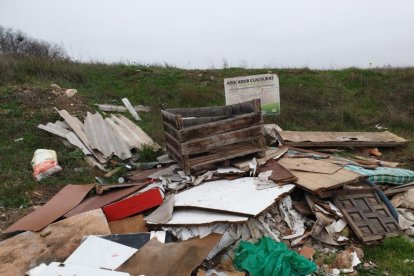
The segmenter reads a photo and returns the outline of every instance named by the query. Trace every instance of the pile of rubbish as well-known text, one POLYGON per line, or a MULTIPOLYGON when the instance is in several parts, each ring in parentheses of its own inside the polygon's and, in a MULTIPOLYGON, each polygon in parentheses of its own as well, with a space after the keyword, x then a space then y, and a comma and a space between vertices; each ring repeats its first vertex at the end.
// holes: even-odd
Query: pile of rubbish
MULTIPOLYGON (((406 140, 389 132, 365 133, 326 133, 282 131, 277 125, 263 125, 264 133, 274 146, 265 147, 265 153, 259 157, 255 154, 232 157, 222 161, 192 169, 190 174, 174 159, 178 156, 160 155, 156 161, 129 166, 129 160, 134 158, 131 150, 147 144, 159 150, 158 145, 132 121, 119 114, 104 118, 98 113, 88 113, 83 123, 63 110, 57 110, 64 120, 38 127, 57 135, 78 147, 97 164, 107 164, 114 155, 121 161, 107 176, 111 176, 119 167, 127 167, 122 183, 108 183, 104 178, 97 184, 67 185, 50 200, 6 229, 5 233, 19 233, 0 243, 0 275, 109 275, 252 275, 307 275, 318 272, 334 275, 354 272, 363 261, 363 251, 357 246, 401 234, 404 230, 409 235, 414 236, 414 171, 400 168, 398 163, 380 160, 378 147, 392 147, 406 144, 406 140), (341 148, 350 146, 361 154, 345 154, 341 148), (324 262, 323 255, 329 253, 335 256, 331 263, 324 262)), ((124 112, 134 108, 126 103, 124 112)))

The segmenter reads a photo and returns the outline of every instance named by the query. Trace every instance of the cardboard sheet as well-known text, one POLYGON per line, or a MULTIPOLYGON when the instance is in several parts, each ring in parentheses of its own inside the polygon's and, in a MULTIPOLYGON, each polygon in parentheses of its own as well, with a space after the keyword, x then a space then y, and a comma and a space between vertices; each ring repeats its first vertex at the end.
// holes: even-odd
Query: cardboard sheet
POLYGON ((119 189, 109 192, 105 193, 102 195, 98 195, 87 198, 84 200, 77 206, 65 214, 65 217, 70 217, 77 214, 88 211, 100 208, 123 198, 138 191, 149 184, 143 183, 142 185, 119 189))
POLYGON ((38 231, 42 229, 62 216, 81 202, 82 200, 89 192, 94 186, 94 184, 89 184, 85 185, 67 185, 61 190, 50 200, 46 204, 24 217, 19 220, 4 231, 6 233, 10 232, 27 230, 30 231, 38 231))
POLYGON ((282 166, 289 170, 304 171, 309 172, 329 174, 332 174, 336 172, 341 169, 341 166, 335 165, 328 161, 322 160, 317 160, 310 158, 283 158, 278 161, 282 166))
POLYGON ((201 185, 177 194, 175 198, 175 207, 190 207, 213 210, 253 216, 257 215, 274 203, 276 199, 282 195, 290 192, 296 186, 292 184, 260 190, 257 190, 253 177, 246 177, 233 180, 220 180, 208 182, 201 185))
POLYGON ((221 239, 221 235, 217 234, 212 234, 204 238, 198 238, 176 243, 161 243, 155 239, 151 240, 147 243, 125 263, 116 270, 118 271, 127 272, 133 275, 160 276, 179 275, 190 275, 193 270, 202 263, 208 254, 221 239))
POLYGON ((101 268, 113 270, 119 267, 123 263, 131 257, 138 249, 131 247, 115 242, 102 238, 94 236, 89 236, 70 256, 66 259, 65 264, 70 264, 77 265, 94 268, 101 268))
POLYGON ((141 214, 138 215, 126 218, 119 220, 112 221, 108 223, 112 234, 125 234, 130 233, 147 232, 148 230, 146 226, 146 224, 144 220, 144 216, 141 214))
POLYGON ((194 225, 207 224, 221 222, 246 222, 249 218, 246 216, 242 216, 223 213, 219 212, 202 210, 194 209, 189 209, 178 209, 173 211, 172 217, 169 221, 165 223, 161 223, 155 222, 148 220, 147 223, 151 225, 151 224, 172 225, 194 225))

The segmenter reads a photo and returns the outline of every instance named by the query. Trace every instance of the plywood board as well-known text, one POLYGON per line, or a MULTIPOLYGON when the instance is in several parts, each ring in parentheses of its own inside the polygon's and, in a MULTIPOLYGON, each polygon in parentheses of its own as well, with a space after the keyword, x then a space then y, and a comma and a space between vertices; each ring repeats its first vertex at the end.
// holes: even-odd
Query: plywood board
POLYGON ((233 180, 220 180, 208 182, 201 185, 177 194, 175 200, 175 207, 190 207, 228 212, 253 216, 257 215, 274 203, 276 199, 282 195, 290 192, 296 186, 291 184, 279 187, 275 187, 261 190, 257 190, 254 182, 254 178, 250 177, 246 177, 233 180))
POLYGON ((314 194, 316 194, 321 191, 343 186, 343 185, 353 183, 365 178, 365 177, 353 172, 343 169, 341 169, 336 172, 332 174, 326 174, 307 172, 291 170, 291 173, 295 175, 298 178, 295 183, 304 189, 314 194))
POLYGON ((144 220, 144 216, 141 214, 138 215, 119 220, 112 221, 108 223, 112 234, 123 234, 132 233, 143 232, 147 232, 146 224, 144 220))
POLYGON ((212 211, 203 210, 195 209, 180 209, 176 208, 173 213, 171 219, 165 223, 150 222, 148 219, 147 224, 152 225, 150 224, 169 225, 197 225, 214 223, 223 222, 246 222, 249 218, 246 216, 235 215, 212 211))
POLYGON ((69 264, 78 265, 95 268, 101 268, 113 270, 117 268, 132 256, 138 249, 131 247, 123 245, 119 243, 110 241, 106 239, 94 236, 89 236, 70 256, 66 259, 65 264, 69 264))
POLYGON ((310 158, 283 158, 278 161, 282 166, 289 170, 303 171, 310 172, 328 174, 332 174, 336 172, 341 169, 341 166, 336 165, 324 160, 318 160, 310 158))
POLYGON ((19 220, 4 231, 6 233, 10 232, 27 230, 30 231, 38 231, 42 229, 62 216, 81 202, 83 199, 95 185, 93 184, 88 184, 86 185, 67 185, 61 190, 50 200, 46 204, 24 217, 19 220))
POLYGON ((346 147, 350 146, 355 147, 392 147, 407 144, 407 140, 392 133, 387 131, 381 132, 322 132, 300 131, 279 131, 278 135, 284 145, 300 147, 346 147))

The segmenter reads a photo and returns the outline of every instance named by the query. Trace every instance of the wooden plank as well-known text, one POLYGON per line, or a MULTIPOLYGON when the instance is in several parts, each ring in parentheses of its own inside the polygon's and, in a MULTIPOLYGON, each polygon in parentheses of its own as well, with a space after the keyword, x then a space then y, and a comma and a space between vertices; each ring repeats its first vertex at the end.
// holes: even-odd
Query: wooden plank
POLYGON ((248 114, 240 115, 235 117, 217 122, 208 123, 201 126, 196 126, 185 128, 179 131, 181 140, 181 142, 199 138, 209 137, 209 136, 245 128, 255 125, 263 123, 263 119, 261 113, 250 113, 248 114))
POLYGON ((261 125, 259 125, 239 130, 223 133, 205 138, 195 139, 181 144, 181 150, 182 154, 192 154, 205 152, 212 149, 222 146, 236 143, 256 138, 257 137, 263 136, 262 127, 261 125))
POLYGON ((166 122, 170 123, 173 127, 177 129, 181 129, 182 127, 182 125, 180 125, 180 121, 177 115, 171 113, 164 110, 161 110, 162 117, 164 122, 166 122))
POLYGON ((229 118, 229 116, 213 116, 211 117, 197 117, 183 118, 183 127, 186 128, 194 126, 197 126, 202 124, 206 124, 211 122, 215 122, 221 120, 223 120, 229 118))
POLYGON ((387 131, 383 132, 322 132, 300 131, 279 131, 278 136, 284 145, 300 147, 392 147, 404 145, 408 143, 407 140, 392 133, 387 131))
POLYGON ((189 159, 189 163, 192 168, 221 161, 243 156, 250 154, 259 152, 262 150, 260 147, 249 145, 230 145, 222 147, 216 149, 215 152, 210 153, 204 156, 194 157, 189 159))
POLYGON ((165 134, 165 138, 166 144, 170 145, 172 148, 177 149, 178 153, 181 153, 181 149, 180 144, 173 136, 166 132, 163 134, 165 134))
POLYGON ((180 136, 179 131, 172 126, 169 122, 164 121, 163 126, 164 124, 164 129, 165 133, 167 133, 171 135, 173 137, 178 141, 180 140, 180 136))
POLYGON ((181 166, 183 162, 182 157, 177 151, 177 150, 173 148, 173 147, 168 144, 166 144, 167 151, 170 156, 178 163, 179 163, 181 166))
POLYGON ((231 116, 231 110, 232 109, 227 106, 217 106, 213 107, 209 107, 189 108, 182 108, 170 109, 166 109, 166 111, 172 114, 178 115, 178 114, 182 116, 183 117, 201 117, 222 116, 231 116))

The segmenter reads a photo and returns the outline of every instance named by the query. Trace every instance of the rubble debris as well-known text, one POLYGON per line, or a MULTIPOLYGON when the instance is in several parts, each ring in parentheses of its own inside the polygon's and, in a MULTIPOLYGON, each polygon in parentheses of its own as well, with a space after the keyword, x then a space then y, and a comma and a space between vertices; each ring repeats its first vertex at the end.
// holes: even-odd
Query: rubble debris
POLYGON ((398 185, 402 185, 414 181, 414 171, 398 168, 393 168, 379 167, 375 169, 366 169, 359 166, 347 165, 346 168, 347 169, 357 173, 361 175, 368 176, 368 178, 372 183, 379 184, 384 183, 398 185))
POLYGON ((305 246, 303 246, 300 251, 299 254, 305 257, 305 258, 309 260, 313 260, 313 257, 316 251, 311 247, 305 246))
POLYGON ((360 240, 364 242, 382 239, 385 237, 396 236, 400 234, 400 229, 397 221, 393 217, 388 209, 375 192, 372 189, 371 191, 354 193, 341 195, 338 195, 333 199, 335 204, 341 211, 346 221, 350 226, 360 240))
POLYGON ((67 185, 65 187, 43 206, 36 209, 33 212, 22 218, 5 230, 4 233, 8 233, 16 231, 39 231, 62 216, 82 201, 82 200, 94 186, 94 184, 87 184, 85 185, 67 185))
POLYGON ((66 96, 70 98, 74 96, 78 91, 75 89, 67 89, 63 92, 67 95, 66 96))
POLYGON ((282 275, 286 276, 291 275, 307 275, 315 272, 317 268, 316 264, 310 261, 303 256, 296 253, 296 252, 289 250, 285 243, 276 242, 268 237, 264 237, 255 244, 252 244, 248 242, 242 241, 236 251, 234 260, 235 266, 238 270, 244 270, 248 271, 250 275, 254 276, 261 275, 282 275))
MULTIPOLYGON (((107 112, 128 112, 128 110, 125 106, 121 106, 106 104, 95 104, 99 109, 99 110, 107 112)), ((133 106, 133 108, 136 112, 148 112, 150 111, 150 107, 148 107, 140 105, 133 106)))
POLYGON ((392 147, 401 146, 407 144, 407 140, 392 133, 387 131, 381 132, 322 132, 300 131, 278 131, 277 133, 279 141, 284 145, 298 147, 392 147))
POLYGON ((296 181, 297 177, 294 175, 276 160, 270 159, 262 166, 258 169, 258 172, 262 172, 270 170, 272 172, 269 178, 269 179, 273 181, 277 184, 281 184, 292 183, 296 181))
POLYGON ((412 210, 411 210, 400 208, 397 209, 398 213, 398 217, 399 219, 398 221, 401 228, 403 230, 409 235, 413 237, 414 237, 414 214, 412 210))
POLYGON ((56 152, 53 150, 41 149, 37 149, 34 154, 33 158, 31 162, 33 169, 33 178, 37 181, 39 181, 58 172, 62 170, 62 168, 58 165, 56 152))
POLYGON ((75 207, 73 208, 63 216, 68 217, 88 211, 100 208, 126 197, 142 189, 149 184, 143 183, 140 185, 134 186, 127 188, 109 192, 105 193, 101 195, 92 196, 85 199, 75 207))
POLYGON ((332 269, 332 273, 335 275, 340 275, 344 273, 349 273, 354 272, 354 267, 361 263, 360 257, 361 259, 363 256, 363 254, 361 249, 354 247, 350 247, 345 250, 337 255, 336 258, 334 265, 335 268, 332 269), (362 255, 358 256, 358 252, 362 255))
POLYGON ((399 185, 395 187, 392 187, 384 191, 384 194, 388 196, 390 196, 401 193, 405 192, 413 188, 414 188, 414 182, 411 182, 403 185, 399 185))
POLYGON ((414 209, 414 187, 404 193, 394 196, 391 201, 392 203, 395 207, 399 207, 411 209, 414 209))
POLYGON ((130 233, 147 232, 148 230, 142 214, 141 214, 129 217, 120 220, 116 220, 108 222, 109 226, 110 229, 112 234, 126 234, 130 233))
POLYGON ((125 263, 116 270, 118 271, 127 272, 133 275, 156 275, 160 276, 177 275, 190 275, 195 268, 200 265, 214 246, 218 243, 222 236, 218 234, 211 234, 204 238, 196 238, 186 241, 171 243, 161 243, 154 238, 147 243, 125 263))
POLYGON ((136 248, 129 247, 116 242, 113 242, 106 239, 94 236, 89 236, 65 261, 65 265, 76 265, 88 267, 109 269, 110 270, 114 270, 131 257, 137 250, 136 248))
POLYGON ((255 216, 271 205, 277 198, 287 193, 293 189, 295 185, 289 184, 279 187, 270 188, 265 190, 257 190, 254 182, 254 178, 250 177, 246 177, 228 181, 230 180, 223 180, 211 181, 177 194, 175 198, 175 207, 193 207, 211 210, 231 212, 239 214, 243 214, 255 216))
POLYGON ((149 215, 145 217, 145 221, 149 223, 156 224, 163 224, 167 222, 172 219, 173 213, 173 209, 175 200, 175 196, 176 195, 172 194, 167 196, 161 206, 160 206, 149 215))
POLYGON ((172 158, 176 161, 187 174, 190 174, 190 169, 196 168, 204 165, 227 160, 249 154, 258 153, 265 154, 265 143, 263 135, 263 121, 259 99, 243 103, 225 106, 198 108, 174 109, 161 110, 164 124, 164 130, 167 151, 172 158))
POLYGON ((124 98, 121 100, 129 112, 136 121, 140 121, 141 119, 136 111, 130 102, 127 98, 124 98))
POLYGON ((162 191, 158 188, 153 188, 146 191, 138 192, 138 193, 127 198, 114 203, 108 205, 102 208, 106 216, 108 221, 118 220, 154 207, 161 205, 163 201, 163 196, 162 191))
POLYGON ((22 275, 28 270, 42 263, 47 263, 51 261, 64 261, 79 245, 84 235, 100 235, 111 234, 104 215, 101 210, 93 210, 49 225, 38 233, 26 231, 6 240, 0 242, 0 275, 22 275))
MULTIPOLYGON (((272 159, 277 160, 281 158, 282 156, 288 152, 288 148, 287 147, 275 148, 267 147, 265 155, 265 157, 260 158, 256 158, 257 164, 261 165, 265 164, 268 160, 272 159)), ((249 165, 251 161, 247 161, 241 160, 243 161, 232 162, 232 165, 240 169, 245 171, 249 171, 250 170, 250 166, 249 165)))
POLYGON ((168 221, 162 222, 155 222, 146 218, 148 224, 151 225, 202 225, 206 225, 211 223, 228 222, 246 222, 249 218, 246 216, 235 215, 218 212, 194 209, 187 209, 178 209, 173 211, 172 216, 168 221))

